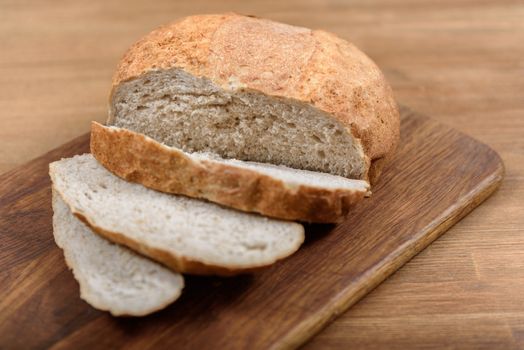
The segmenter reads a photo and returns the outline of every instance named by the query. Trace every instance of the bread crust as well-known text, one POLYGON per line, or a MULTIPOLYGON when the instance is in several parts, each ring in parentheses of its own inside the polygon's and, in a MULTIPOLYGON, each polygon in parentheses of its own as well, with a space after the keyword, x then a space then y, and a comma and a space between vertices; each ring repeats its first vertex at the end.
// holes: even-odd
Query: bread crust
POLYGON ((281 219, 323 223, 331 223, 339 221, 350 211, 351 207, 367 194, 367 190, 339 189, 326 189, 313 186, 291 186, 283 181, 257 171, 214 161, 193 159, 178 149, 168 147, 144 135, 124 129, 106 127, 96 122, 92 122, 91 137, 91 153, 103 166, 116 175, 126 180, 139 183, 159 191, 185 195, 190 197, 204 199, 243 211, 259 213, 263 215, 281 219))
MULTIPOLYGON (((113 78, 112 95, 120 83, 140 76, 152 70, 180 68, 196 76, 208 78, 215 84, 230 91, 248 89, 272 96, 277 96, 305 102, 329 114, 342 123, 348 131, 362 143, 368 168, 377 159, 389 159, 399 140, 399 112, 390 87, 379 68, 363 53, 352 44, 328 32, 292 26, 254 17, 230 13, 218 15, 204 15, 187 17, 154 30, 132 46, 123 57, 113 78)), ((363 178, 374 182, 378 177, 379 171, 373 171, 373 177, 366 173, 363 178)), ((110 124, 113 117, 110 111, 110 124)))

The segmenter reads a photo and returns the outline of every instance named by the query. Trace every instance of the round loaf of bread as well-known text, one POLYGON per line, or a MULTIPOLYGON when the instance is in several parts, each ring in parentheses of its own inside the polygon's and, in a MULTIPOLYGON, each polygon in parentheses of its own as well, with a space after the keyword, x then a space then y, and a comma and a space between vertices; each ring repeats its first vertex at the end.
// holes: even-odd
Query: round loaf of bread
POLYGON ((222 157, 284 165, 293 168, 317 171, 374 182, 378 178, 381 169, 394 150, 399 138, 399 113, 390 87, 378 67, 354 45, 327 32, 288 25, 249 16, 224 14, 191 16, 154 30, 132 46, 124 56, 113 79, 108 124, 144 134, 168 146, 173 146, 188 152, 212 152, 222 157))

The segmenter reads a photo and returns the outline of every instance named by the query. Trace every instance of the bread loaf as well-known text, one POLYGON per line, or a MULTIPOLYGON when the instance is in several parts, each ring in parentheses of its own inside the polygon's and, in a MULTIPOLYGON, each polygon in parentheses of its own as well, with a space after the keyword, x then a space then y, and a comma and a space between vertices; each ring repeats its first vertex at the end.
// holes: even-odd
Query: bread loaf
POLYGON ((153 31, 131 47, 122 59, 114 76, 110 102, 108 124, 144 134, 161 143, 188 152, 212 152, 222 157, 288 166, 294 168, 328 173, 349 178, 376 181, 382 168, 394 151, 399 137, 399 113, 390 88, 381 72, 372 61, 352 44, 330 33, 278 23, 268 20, 234 14, 187 17, 153 31))

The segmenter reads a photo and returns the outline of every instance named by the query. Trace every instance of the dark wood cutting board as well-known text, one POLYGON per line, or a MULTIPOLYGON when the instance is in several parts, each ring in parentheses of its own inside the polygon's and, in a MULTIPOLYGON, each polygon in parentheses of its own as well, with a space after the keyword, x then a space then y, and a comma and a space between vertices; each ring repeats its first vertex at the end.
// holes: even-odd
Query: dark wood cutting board
POLYGON ((297 346, 312 336, 331 320, 356 302, 490 195, 501 182, 504 172, 503 165, 498 155, 489 147, 434 121, 402 109, 402 140, 395 160, 386 168, 379 184, 373 190, 373 196, 358 206, 345 222, 339 225, 312 225, 306 227, 307 241, 297 254, 255 275, 230 278, 187 277, 185 290, 181 299, 166 309, 150 316, 141 318, 115 318, 92 308, 80 299, 77 284, 66 267, 62 253, 53 242, 50 181, 47 174, 49 162, 88 151, 88 136, 84 135, 41 157, 0 177, 0 349, 21 348, 59 348, 92 349, 123 347, 137 349, 155 348, 228 349, 282 348, 297 346))

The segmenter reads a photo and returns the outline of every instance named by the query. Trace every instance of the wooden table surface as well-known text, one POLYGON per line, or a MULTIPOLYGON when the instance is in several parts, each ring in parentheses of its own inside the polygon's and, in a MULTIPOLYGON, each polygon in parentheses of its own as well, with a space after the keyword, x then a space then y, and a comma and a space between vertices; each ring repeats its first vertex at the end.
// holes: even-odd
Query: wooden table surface
POLYGON ((500 153, 506 165, 506 179, 499 191, 476 210, 313 339, 306 348, 469 348, 524 348, 524 2, 503 0, 389 0, 344 1, 340 0, 246 1, 213 1, 193 0, 188 2, 137 0, 126 1, 0 0, 0 172, 6 171, 87 131, 91 120, 104 121, 107 109, 107 99, 111 74, 120 56, 133 41, 158 25, 187 14, 220 12, 232 10, 304 26, 326 29, 352 41, 376 61, 392 84, 398 101, 487 143, 500 153))

